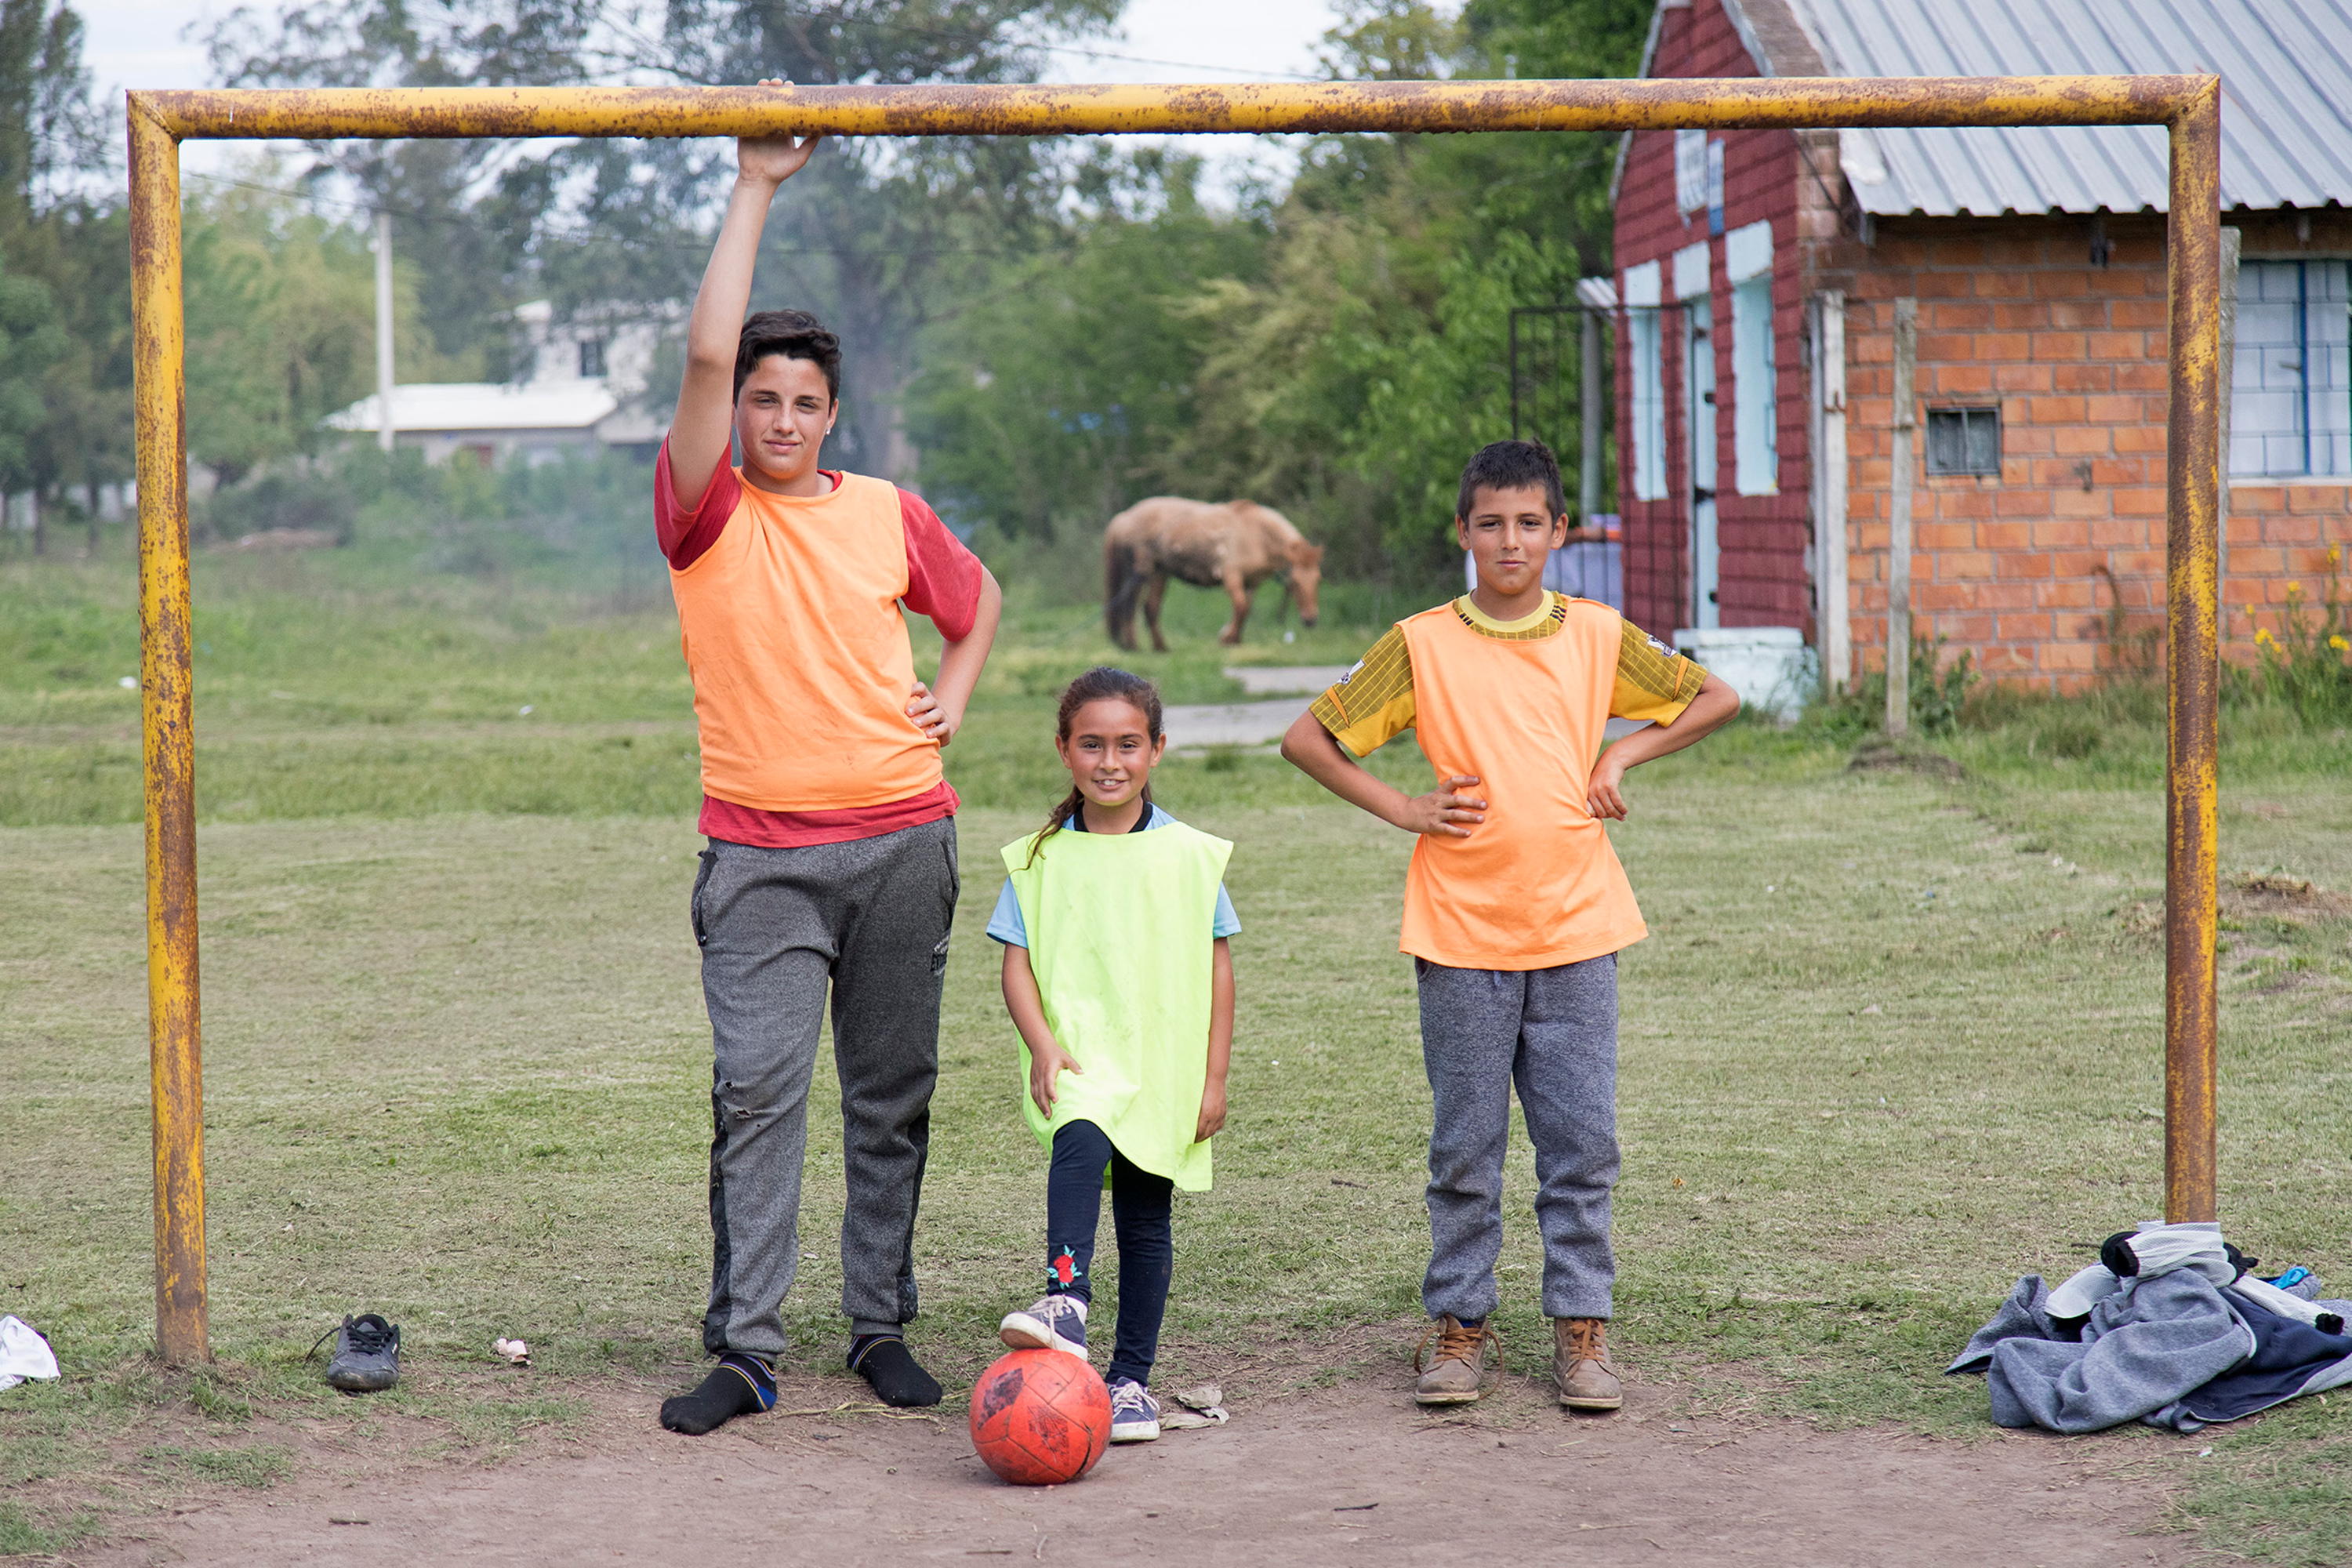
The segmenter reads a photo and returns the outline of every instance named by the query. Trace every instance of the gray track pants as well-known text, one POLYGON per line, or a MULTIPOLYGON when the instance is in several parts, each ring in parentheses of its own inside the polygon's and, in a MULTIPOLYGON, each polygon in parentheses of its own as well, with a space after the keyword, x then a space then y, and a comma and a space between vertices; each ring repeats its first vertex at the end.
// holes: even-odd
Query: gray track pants
POLYGON ((1614 1268, 1610 1241, 1611 1194, 1621 1165, 1614 1129, 1617 1004, 1615 954, 1528 973, 1459 969, 1415 960, 1424 1055, 1434 1103, 1427 1201, 1433 1230, 1433 1257, 1423 1288, 1425 1310, 1470 1322, 1486 1318, 1499 1303, 1495 1271, 1502 1240, 1501 1192, 1514 1082, 1536 1152, 1538 1190, 1534 1205, 1544 1244, 1543 1310, 1548 1317, 1611 1317, 1614 1268))
POLYGON ((801 848, 761 848, 713 839, 703 853, 691 906, 714 1041, 709 1202, 715 1258, 703 1337, 710 1352, 741 1352, 773 1361, 787 1346, 780 1312, 800 1255, 797 1223, 806 1139, 806 1103, 829 990, 842 1105, 846 1205, 842 1234, 843 1307, 856 1331, 878 1331, 913 1319, 918 1309, 910 1245, 928 1147, 942 983, 958 883, 954 819, 950 818, 870 838, 801 848))

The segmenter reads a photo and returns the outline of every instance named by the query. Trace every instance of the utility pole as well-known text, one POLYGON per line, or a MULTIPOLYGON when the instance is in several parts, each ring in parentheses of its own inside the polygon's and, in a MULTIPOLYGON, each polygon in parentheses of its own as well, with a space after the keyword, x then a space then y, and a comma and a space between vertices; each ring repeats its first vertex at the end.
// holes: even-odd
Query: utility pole
POLYGON ((380 209, 375 216, 375 339, 379 420, 378 445, 384 453, 391 453, 395 446, 393 405, 394 379, 393 279, 390 214, 380 209))
POLYGON ((1917 299, 1905 296, 1894 301, 1894 329, 1892 488, 1887 620, 1885 733, 1892 740, 1907 734, 1909 716, 1908 687, 1912 634, 1912 525, 1917 299))

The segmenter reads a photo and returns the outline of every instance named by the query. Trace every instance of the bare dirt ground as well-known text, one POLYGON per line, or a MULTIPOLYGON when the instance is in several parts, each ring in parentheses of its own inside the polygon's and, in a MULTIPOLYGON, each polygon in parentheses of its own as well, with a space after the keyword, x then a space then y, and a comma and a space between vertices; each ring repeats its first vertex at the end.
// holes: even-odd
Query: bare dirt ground
POLYGON ((857 1384, 804 1373, 786 1380, 777 1412, 692 1441, 660 1431, 653 1416, 662 1387, 604 1384, 589 1395, 593 1413, 553 1449, 496 1466, 425 1465, 340 1448, 306 1450, 296 1477, 262 1496, 196 1499, 69 1557, 91 1568, 161 1565, 666 1563, 736 1560, 749 1547, 761 1563, 869 1564, 982 1561, 1327 1564, 1655 1563, 2116 1565, 2206 1561, 2188 1537, 2142 1533, 2162 1501, 2147 1471, 2187 1439, 2063 1440, 2007 1433, 1960 1443, 1887 1429, 1823 1433, 1785 1419, 1692 1415, 1685 1389, 1635 1385, 1616 1417, 1568 1417, 1536 1378, 1501 1377, 1485 1403, 1448 1420, 1417 1410, 1395 1374, 1265 1398, 1226 1378, 1232 1424, 1111 1450, 1091 1476, 1071 1487, 1024 1490, 997 1483, 971 1453, 959 1402, 915 1417, 844 1403, 857 1384))

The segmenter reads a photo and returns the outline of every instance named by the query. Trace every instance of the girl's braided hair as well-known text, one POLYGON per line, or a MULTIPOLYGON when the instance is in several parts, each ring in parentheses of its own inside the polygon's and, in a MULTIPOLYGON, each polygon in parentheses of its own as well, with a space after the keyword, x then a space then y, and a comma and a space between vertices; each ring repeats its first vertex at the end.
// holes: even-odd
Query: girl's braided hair
MULTIPOLYGON (((1145 716, 1148 737, 1156 743, 1163 735, 1162 699, 1152 682, 1126 669, 1097 665, 1071 682, 1060 698, 1057 715, 1057 739, 1067 742, 1076 714, 1091 701, 1115 700, 1129 702, 1145 716)), ((1074 786, 1055 807, 1032 845, 1024 870, 1033 865, 1045 841, 1061 830, 1065 821, 1083 808, 1085 796, 1074 786)), ((1148 781, 1141 795, 1147 818, 1153 806, 1148 781)))

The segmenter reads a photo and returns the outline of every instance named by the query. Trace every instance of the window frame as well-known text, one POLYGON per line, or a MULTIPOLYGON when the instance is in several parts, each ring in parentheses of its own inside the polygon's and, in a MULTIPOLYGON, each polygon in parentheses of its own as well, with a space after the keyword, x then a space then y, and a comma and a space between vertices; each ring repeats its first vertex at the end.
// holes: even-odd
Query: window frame
POLYGON ((1779 494, 1778 402, 1773 245, 1770 220, 1760 220, 1731 232, 1725 239, 1725 268, 1731 296, 1731 408, 1734 442, 1734 489, 1744 497, 1779 494))
POLYGON ((1630 358, 1630 405, 1627 435, 1632 446, 1630 468, 1633 500, 1643 501, 1664 500, 1667 496, 1664 453, 1665 434, 1660 296, 1663 267, 1654 259, 1624 269, 1621 276, 1621 299, 1626 325, 1622 341, 1630 358))
POLYGON ((2003 455, 2003 417, 1999 403, 1989 405, 1958 405, 1927 409, 1923 428, 1922 457, 1925 474, 1930 479, 2000 479, 2003 455), (1969 438, 1970 420, 1980 416, 1990 420, 1992 431, 1990 467, 1937 468, 1936 432, 1938 419, 1960 419, 1960 457, 1966 463, 1971 445, 1969 438))
POLYGON ((2352 476, 2352 257, 2322 255, 2243 257, 2239 265, 2235 337, 2231 345, 2229 416, 2224 434, 2225 482, 2260 482, 2300 479, 2341 480, 2352 476), (2250 275, 2294 268, 2295 298, 2291 301, 2265 299, 2259 285, 2249 292, 2250 275), (2291 342, 2248 332, 2249 319, 2284 304, 2291 312, 2291 342), (2285 426, 2248 429, 2247 413, 2279 398, 2293 412, 2285 426), (2292 388, 2265 385, 2279 366, 2263 356, 2282 349, 2291 353, 2292 388), (2315 385, 2310 367, 2314 352, 2327 356, 2322 379, 2315 385), (2256 444, 2257 461, 2241 468, 2240 454, 2247 441, 2256 444), (2282 463, 2273 456, 2283 447, 2295 456, 2282 463), (2322 268, 2334 268, 2334 278, 2322 280, 2322 268), (2330 314, 2336 318, 2332 332, 2325 329, 2330 314))

